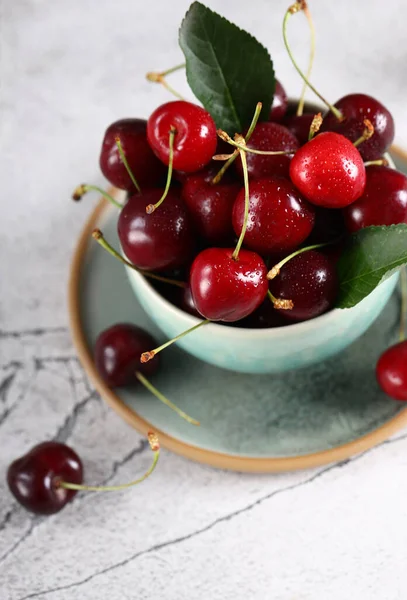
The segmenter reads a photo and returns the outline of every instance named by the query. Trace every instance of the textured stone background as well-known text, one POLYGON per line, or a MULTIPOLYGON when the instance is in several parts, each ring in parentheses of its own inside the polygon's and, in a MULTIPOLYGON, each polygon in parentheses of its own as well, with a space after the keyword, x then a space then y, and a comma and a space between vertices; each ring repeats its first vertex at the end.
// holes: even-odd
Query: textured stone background
MULTIPOLYGON (((136 492, 102 496, 81 495, 59 515, 46 519, 31 517, 11 499, 3 479, 8 462, 35 443, 54 436, 76 447, 83 457, 90 481, 124 482, 145 469, 151 459, 144 441, 105 406, 89 386, 74 353, 67 328, 66 283, 71 250, 93 201, 75 207, 68 199, 73 185, 84 180, 103 184, 96 161, 105 125, 122 116, 145 116, 168 95, 142 78, 145 72, 181 62, 175 33, 189 1, 93 0, 0 0, 0 169, 2 192, 0 226, 0 328, 0 600, 43 598, 47 600, 208 599, 344 600, 402 600, 407 594, 405 531, 407 527, 407 441, 402 433, 393 440, 345 464, 302 473, 273 476, 251 476, 215 471, 164 452, 158 474, 136 492)), ((397 120, 397 141, 407 146, 407 95, 405 27, 407 6, 402 0, 343 0, 336 2, 311 1, 318 36, 317 59, 313 79, 331 100, 351 91, 371 92, 389 106, 397 120)), ((293 96, 301 86, 283 50, 279 24, 287 4, 281 0, 207 0, 210 5, 256 35, 272 51, 278 75, 293 96)), ((292 20, 291 36, 296 53, 307 52, 306 28, 301 17, 292 20)), ((173 84, 186 91, 181 75, 176 75, 173 84)))

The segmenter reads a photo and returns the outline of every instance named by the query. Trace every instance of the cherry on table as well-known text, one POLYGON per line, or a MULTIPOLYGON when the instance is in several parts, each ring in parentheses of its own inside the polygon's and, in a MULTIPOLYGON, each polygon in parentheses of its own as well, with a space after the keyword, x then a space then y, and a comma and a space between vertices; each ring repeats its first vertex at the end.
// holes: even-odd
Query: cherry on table
POLYGON ((176 129, 173 152, 173 169, 185 172, 194 172, 204 167, 216 152, 217 140, 216 126, 210 114, 198 105, 184 101, 173 101, 162 105, 155 110, 150 117, 147 124, 147 135, 148 141, 155 154, 164 164, 168 165, 170 153, 169 146, 169 133, 172 126, 176 129))
POLYGON ((141 119, 129 118, 116 121, 109 126, 105 132, 100 155, 100 167, 103 174, 110 183, 118 188, 135 192, 134 186, 124 164, 121 159, 116 142, 116 138, 119 138, 130 169, 141 187, 153 187, 158 185, 162 182, 165 175, 165 167, 154 154, 147 140, 147 121, 141 119))
POLYGON ((274 94, 272 104, 270 111, 269 120, 276 122, 281 121, 287 111, 288 103, 287 95, 283 87, 280 82, 276 79, 274 94))
MULTIPOLYGON (((290 251, 299 246, 311 233, 314 223, 314 207, 305 200, 289 180, 278 177, 270 177, 250 182, 249 191, 249 214, 244 242, 245 246, 263 255, 267 255, 283 251, 290 251)), ((236 199, 233 209, 233 226, 236 234, 239 235, 243 225, 245 205, 245 191, 241 190, 236 199)))
POLYGON ((266 278, 267 270, 263 260, 257 253, 241 249, 236 261, 232 256, 235 250, 228 248, 210 248, 203 251, 195 258, 190 271, 190 286, 194 303, 198 311, 204 318, 216 321, 234 322, 247 316, 260 306, 265 297, 268 287, 268 283, 266 278))
POLYGON ((360 154, 350 141, 342 135, 331 132, 326 132, 318 135, 299 149, 294 156, 290 164, 290 177, 293 183, 308 200, 314 204, 328 208, 341 208, 350 204, 359 198, 364 191, 366 180, 366 170, 360 154))
POLYGON ((352 233, 367 226, 378 225, 389 225, 401 223, 407 223, 407 177, 403 173, 384 166, 374 165, 366 167, 366 185, 362 196, 355 202, 344 209, 344 216, 347 229, 352 233))
MULTIPOLYGON (((298 139, 284 126, 273 122, 262 122, 257 124, 247 145, 250 148, 263 151, 288 151, 294 153, 299 147, 298 139)), ((246 156, 249 179, 257 179, 266 177, 271 175, 288 176, 290 162, 292 158, 292 154, 271 155, 260 155, 247 152, 246 156)), ((240 156, 235 162, 237 173, 243 178, 243 169, 240 156)))
POLYGON ((59 512, 76 494, 76 490, 69 490, 58 486, 58 481, 67 481, 78 484, 83 483, 83 467, 79 456, 69 447, 59 442, 49 441, 35 446, 27 453, 10 464, 7 474, 7 482, 10 490, 18 502, 28 510, 37 514, 48 515, 59 512))
POLYGON ((282 123, 288 130, 292 132, 297 139, 300 145, 301 146, 308 142, 310 128, 315 115, 314 113, 307 113, 300 115, 295 115, 289 116, 284 119, 282 123))
POLYGON ((125 254, 130 261, 138 268, 150 271, 158 271, 178 267, 188 263, 191 259, 195 244, 193 230, 187 211, 178 193, 174 190, 170 189, 164 203, 151 214, 146 214, 146 207, 149 203, 154 204, 161 198, 162 190, 156 189, 151 189, 131 197, 121 211, 118 220, 118 235, 125 254))
POLYGON ((339 289, 338 278, 334 264, 331 259, 320 252, 314 251, 306 251, 290 259, 281 269, 281 273, 270 282, 270 289, 275 298, 293 301, 293 309, 277 309, 285 319, 295 321, 304 321, 321 315, 333 306, 339 289))
POLYGON ((376 367, 376 375, 378 383, 384 392, 391 397, 397 400, 407 401, 407 340, 404 340, 386 350, 380 357, 376 367))
POLYGON ((321 127, 321 131, 333 131, 342 134, 352 142, 355 142, 362 134, 364 127, 364 119, 368 119, 372 123, 374 130, 372 137, 361 144, 358 149, 363 159, 367 161, 378 159, 385 153, 393 142, 395 129, 393 117, 386 107, 374 98, 365 94, 351 94, 342 98, 334 105, 342 114, 344 119, 340 122, 331 111, 326 114, 321 127))

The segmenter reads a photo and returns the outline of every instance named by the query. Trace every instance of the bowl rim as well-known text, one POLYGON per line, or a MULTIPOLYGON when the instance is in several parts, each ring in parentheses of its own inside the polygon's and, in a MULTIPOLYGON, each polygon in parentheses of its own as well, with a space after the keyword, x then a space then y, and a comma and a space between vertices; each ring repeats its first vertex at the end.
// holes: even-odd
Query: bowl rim
MULTIPOLYGON (((361 304, 361 302, 350 308, 335 308, 314 318, 305 321, 290 323, 277 327, 257 328, 239 327, 235 327, 222 323, 211 321, 205 326, 207 332, 229 336, 233 338, 239 338, 243 335, 258 339, 271 336, 275 338, 285 338, 289 335, 295 336, 309 332, 321 327, 328 327, 334 322, 341 318, 361 304)), ((178 321, 181 317, 191 328, 204 320, 190 314, 173 304, 157 291, 146 277, 140 273, 129 267, 125 266, 128 276, 134 278, 137 282, 137 286, 143 287, 149 294, 154 296, 166 312, 172 314, 178 321)), ((383 155, 388 160, 390 168, 397 169, 389 153, 388 152, 383 155)), ((127 257, 121 248, 122 255, 127 257)), ((372 295, 377 288, 371 291, 372 295)), ((381 282, 378 287, 385 282, 381 282)))

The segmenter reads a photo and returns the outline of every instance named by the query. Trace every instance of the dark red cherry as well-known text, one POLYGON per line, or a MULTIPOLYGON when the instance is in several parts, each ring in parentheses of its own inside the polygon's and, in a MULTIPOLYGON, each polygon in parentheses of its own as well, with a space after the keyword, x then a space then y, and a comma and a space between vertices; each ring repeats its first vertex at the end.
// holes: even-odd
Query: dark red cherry
POLYGON ((234 322, 247 316, 260 306, 265 297, 268 287, 266 276, 267 270, 262 258, 253 252, 241 249, 237 261, 232 258, 234 250, 229 248, 210 248, 203 251, 195 258, 190 271, 190 283, 192 296, 196 307, 200 314, 206 318, 215 321, 234 322))
POLYGON ((42 443, 34 447, 27 453, 10 464, 7 474, 7 482, 10 490, 18 502, 31 512, 38 514, 47 515, 59 512, 78 492, 72 490, 68 490, 58 486, 59 480, 77 484, 83 484, 83 468, 79 457, 70 447, 58 442, 52 441, 42 443))
POLYGON ((193 172, 202 168, 209 162, 216 151, 217 143, 216 126, 210 114, 205 110, 197 105, 184 101, 173 101, 162 105, 155 110, 150 117, 147 124, 147 137, 150 145, 156 155, 167 166, 169 162, 169 134, 171 127, 175 127, 176 131, 174 141, 173 168, 180 171, 193 172))
POLYGON ((301 146, 305 144, 308 140, 310 128, 315 114, 308 114, 296 115, 289 116, 284 119, 282 124, 293 133, 301 146))
MULTIPOLYGON (((314 207, 305 201, 289 180, 277 177, 268 178, 250 182, 249 191, 249 214, 244 242, 245 246, 263 255, 292 250, 299 246, 311 233, 314 223, 314 207)), ((240 234, 244 218, 245 194, 244 188, 238 194, 233 209, 233 225, 236 235, 240 234)))
MULTIPOLYGON (((286 128, 278 123, 270 122, 262 122, 258 123, 247 145, 251 148, 263 151, 290 151, 295 152, 299 147, 298 139, 286 128)), ((288 176, 290 162, 293 154, 281 155, 258 155, 248 152, 246 155, 249 179, 259 179, 273 175, 288 176)), ((235 162, 236 170, 241 177, 243 177, 243 170, 240 156, 235 162)))
POLYGON ((338 291, 338 278, 334 264, 326 255, 316 251, 307 251, 293 258, 283 266, 279 275, 270 282, 270 289, 273 295, 277 298, 293 300, 294 306, 291 310, 278 309, 286 319, 296 321, 304 321, 318 316, 330 309, 334 304, 338 291))
POLYGON ((108 328, 99 334, 94 347, 94 357, 97 370, 109 387, 119 387, 138 383, 136 370, 148 377, 155 373, 159 365, 158 356, 146 363, 140 363, 140 357, 142 353, 148 351, 157 346, 156 340, 147 332, 138 326, 127 323, 119 323, 108 328))
POLYGON ((335 133, 327 132, 318 135, 299 149, 294 156, 290 165, 290 177, 293 183, 308 200, 314 204, 330 208, 339 208, 349 205, 360 197, 364 190, 366 179, 366 173, 364 164, 360 154, 350 141, 343 136, 335 133))
POLYGON ((373 225, 389 225, 401 223, 407 223, 407 177, 402 173, 384 166, 373 165, 366 168, 366 186, 363 194, 355 203, 344 209, 345 222, 348 230, 353 232, 365 227, 373 225))
POLYGON ((267 296, 266 297, 260 306, 251 314, 237 323, 238 326, 244 328, 260 329, 267 328, 274 328, 284 326, 288 324, 280 312, 274 308, 273 304, 267 296))
POLYGON ((376 367, 376 375, 378 383, 384 392, 391 397, 397 400, 407 401, 407 339, 387 349, 381 356, 376 367))
POLYGON ((107 180, 113 185, 121 189, 135 191, 134 186, 120 157, 116 142, 116 137, 120 138, 122 147, 130 168, 140 186, 145 187, 152 187, 158 185, 165 175, 165 168, 152 151, 147 141, 147 121, 140 119, 132 119, 128 118, 114 122, 106 129, 102 145, 100 157, 100 167, 107 180))
POLYGON ((343 121, 339 121, 332 112, 327 113, 324 118, 321 131, 334 131, 343 135, 351 141, 354 142, 361 136, 365 127, 363 122, 366 118, 370 120, 374 128, 374 134, 370 139, 362 143, 358 148, 362 158, 366 161, 378 159, 386 152, 392 143, 394 138, 394 121, 390 112, 379 102, 370 96, 363 94, 350 94, 340 99, 335 105, 340 111, 344 117, 343 121))
POLYGON ((156 189, 145 190, 141 195, 133 195, 121 211, 118 220, 118 234, 124 252, 128 259, 140 269, 156 271, 178 267, 189 262, 193 253, 194 245, 192 226, 184 204, 176 191, 170 190, 162 205, 151 214, 146 214, 146 205, 157 203, 162 194, 162 190, 156 189))
POLYGON ((315 207, 315 221, 313 229, 307 240, 307 245, 331 242, 338 240, 344 236, 346 230, 342 211, 337 209, 329 209, 321 207, 315 207))
POLYGON ((275 88, 274 95, 269 117, 270 121, 281 121, 287 111, 288 101, 286 93, 283 87, 277 79, 275 83, 275 88))
POLYGON ((189 285, 185 286, 181 291, 180 307, 186 312, 198 318, 203 318, 196 308, 192 295, 191 289, 189 285))

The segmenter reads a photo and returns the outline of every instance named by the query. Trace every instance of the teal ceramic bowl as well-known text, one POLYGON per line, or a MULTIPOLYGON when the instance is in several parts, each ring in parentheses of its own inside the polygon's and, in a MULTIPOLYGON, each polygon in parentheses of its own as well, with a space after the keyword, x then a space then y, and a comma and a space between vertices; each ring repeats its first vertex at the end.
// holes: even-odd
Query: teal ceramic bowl
MULTIPOLYGON (((218 367, 246 373, 275 373, 308 366, 322 361, 346 348, 364 333, 380 314, 393 293, 398 280, 398 272, 378 287, 360 303, 351 309, 335 309, 321 316, 311 320, 278 328, 262 329, 245 329, 210 323, 179 340, 178 345, 194 356, 218 367)), ((199 323, 199 319, 186 313, 172 304, 159 294, 144 277, 126 266, 131 286, 143 308, 164 334, 169 339, 199 323)))

